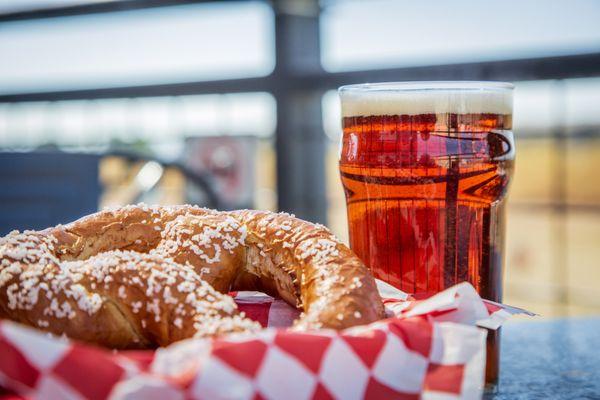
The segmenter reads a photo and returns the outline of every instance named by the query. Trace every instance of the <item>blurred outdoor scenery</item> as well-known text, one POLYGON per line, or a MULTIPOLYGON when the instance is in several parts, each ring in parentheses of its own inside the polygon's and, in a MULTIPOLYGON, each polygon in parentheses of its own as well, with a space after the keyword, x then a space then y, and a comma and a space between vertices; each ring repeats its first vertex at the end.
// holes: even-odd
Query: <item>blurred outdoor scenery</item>
POLYGON ((15 228, 39 228, 70 220, 103 207, 138 202, 170 204, 186 202, 223 208, 253 208, 291 211, 306 219, 324 223, 347 242, 345 202, 338 174, 337 154, 341 130, 337 87, 343 84, 396 80, 505 80, 515 82, 514 129, 517 146, 516 171, 509 195, 504 302, 548 316, 600 314, 600 24, 600 2, 592 0, 557 1, 512 0, 485 2, 472 0, 442 1, 343 0, 253 1, 226 2, 210 1, 149 1, 7 0, 0 2, 0 236, 15 228))

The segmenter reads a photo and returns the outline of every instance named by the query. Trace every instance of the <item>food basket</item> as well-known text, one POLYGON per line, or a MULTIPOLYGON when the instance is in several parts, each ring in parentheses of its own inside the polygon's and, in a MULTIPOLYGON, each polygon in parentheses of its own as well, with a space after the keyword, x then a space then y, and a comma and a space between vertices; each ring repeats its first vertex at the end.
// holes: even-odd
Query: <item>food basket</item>
POLYGON ((267 328, 257 334, 229 335, 214 339, 188 339, 154 351, 111 351, 57 337, 8 321, 0 321, 0 394, 4 389, 4 396, 51 399, 193 399, 351 399, 366 398, 439 399, 476 398, 481 396, 484 380, 486 328, 496 330, 509 315, 526 311, 481 300, 471 284, 462 283, 424 300, 416 300, 378 280, 378 288, 385 302, 388 319, 338 332, 330 331, 298 332, 288 329, 299 312, 282 301, 257 292, 232 293, 240 309, 267 328))

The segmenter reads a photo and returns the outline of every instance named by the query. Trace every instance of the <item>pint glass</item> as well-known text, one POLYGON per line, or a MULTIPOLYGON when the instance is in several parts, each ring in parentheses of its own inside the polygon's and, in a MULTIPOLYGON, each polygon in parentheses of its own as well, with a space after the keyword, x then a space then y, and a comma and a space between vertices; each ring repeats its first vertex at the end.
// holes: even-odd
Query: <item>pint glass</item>
MULTIPOLYGON (((353 250, 371 269, 376 277, 417 296, 431 295, 457 283, 469 281, 484 298, 500 302, 502 295, 502 269, 504 249, 504 201, 513 166, 515 153, 512 130, 512 85, 507 83, 483 82, 407 82, 343 86, 339 91, 342 105, 343 129, 339 166, 347 203, 350 243, 353 250)), ((499 337, 497 332, 488 331, 486 383, 496 383, 498 374, 499 337)))

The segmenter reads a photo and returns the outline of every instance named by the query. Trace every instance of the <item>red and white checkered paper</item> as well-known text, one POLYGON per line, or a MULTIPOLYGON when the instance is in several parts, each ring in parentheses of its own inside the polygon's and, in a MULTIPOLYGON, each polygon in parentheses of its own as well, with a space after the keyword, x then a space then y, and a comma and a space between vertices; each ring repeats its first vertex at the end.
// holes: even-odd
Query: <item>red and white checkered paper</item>
POLYGON ((51 399, 279 399, 418 399, 480 398, 484 381, 486 331, 476 325, 495 329, 509 316, 522 310, 482 301, 471 285, 463 283, 425 300, 415 300, 388 285, 378 282, 390 318, 372 324, 339 332, 325 331, 301 333, 287 329, 299 312, 281 301, 257 292, 232 293, 241 310, 267 328, 254 335, 230 335, 215 339, 193 339, 182 341, 156 351, 128 351, 116 352, 57 338, 9 321, 0 321, 0 387, 24 397, 51 399))

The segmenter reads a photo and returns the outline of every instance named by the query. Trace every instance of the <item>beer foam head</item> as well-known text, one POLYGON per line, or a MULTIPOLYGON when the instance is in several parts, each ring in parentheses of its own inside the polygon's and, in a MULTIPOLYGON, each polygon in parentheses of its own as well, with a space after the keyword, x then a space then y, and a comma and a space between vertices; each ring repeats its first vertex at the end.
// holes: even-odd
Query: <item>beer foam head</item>
POLYGON ((457 82, 406 82, 350 85, 341 87, 339 91, 341 100, 342 117, 384 115, 408 115, 449 113, 460 114, 470 114, 485 113, 506 115, 512 113, 512 85, 508 83, 496 82, 457 82))

